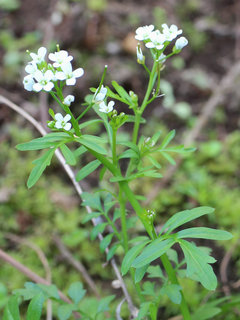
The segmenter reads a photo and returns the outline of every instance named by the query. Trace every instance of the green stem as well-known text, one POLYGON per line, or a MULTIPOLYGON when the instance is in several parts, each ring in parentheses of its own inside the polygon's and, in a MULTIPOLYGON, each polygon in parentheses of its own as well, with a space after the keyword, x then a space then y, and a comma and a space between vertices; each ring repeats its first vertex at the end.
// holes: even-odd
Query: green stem
POLYGON ((147 103, 148 100, 153 88, 154 84, 156 80, 156 70, 158 65, 158 61, 155 60, 153 66, 150 76, 148 85, 146 93, 144 99, 140 108, 141 115, 146 107, 147 103))
POLYGON ((75 131, 75 133, 77 136, 81 136, 81 132, 79 128, 78 123, 75 118, 70 109, 61 102, 62 101, 58 99, 58 98, 52 90, 50 93, 54 99, 62 108, 65 112, 71 116, 71 122, 75 131))
POLYGON ((112 156, 113 164, 116 168, 118 165, 116 150, 116 139, 117 129, 113 127, 112 128, 112 156))
MULTIPOLYGON (((124 192, 126 196, 145 228, 151 239, 155 240, 157 236, 154 231, 152 227, 149 223, 145 217, 144 213, 144 209, 142 207, 139 203, 131 189, 129 187, 127 181, 119 181, 119 188, 124 192)), ((179 284, 174 270, 166 254, 165 254, 160 257, 167 274, 170 280, 174 284, 179 284)), ((109 170, 114 176, 118 176, 120 173, 119 169, 114 166, 107 158, 90 149, 88 149, 98 160, 102 162, 104 166, 106 166, 109 170)), ((189 310, 182 291, 181 290, 182 299, 180 307, 184 320, 191 320, 191 318, 189 310)))

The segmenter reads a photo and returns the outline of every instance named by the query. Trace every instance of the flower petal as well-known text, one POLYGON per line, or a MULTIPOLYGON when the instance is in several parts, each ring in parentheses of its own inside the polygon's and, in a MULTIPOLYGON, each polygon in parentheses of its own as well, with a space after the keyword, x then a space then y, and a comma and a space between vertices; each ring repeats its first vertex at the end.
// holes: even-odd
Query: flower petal
POLYGON ((43 88, 43 87, 40 83, 37 83, 33 84, 33 90, 37 92, 40 92, 43 88))
POLYGON ((63 119, 64 122, 68 122, 71 118, 71 115, 67 114, 63 119))
POLYGON ((63 117, 61 113, 56 113, 55 115, 55 119, 60 122, 63 121, 63 117))
POLYGON ((66 80, 66 85, 75 85, 76 84, 76 80, 74 77, 66 80))
POLYGON ((62 125, 61 121, 57 121, 55 124, 55 126, 57 129, 61 129, 62 127, 62 125))
POLYGON ((66 123, 63 128, 67 131, 69 131, 71 128, 71 123, 66 123))
POLYGON ((77 77, 81 77, 84 73, 84 70, 81 68, 79 68, 74 71, 73 72, 74 77, 79 78, 77 77))

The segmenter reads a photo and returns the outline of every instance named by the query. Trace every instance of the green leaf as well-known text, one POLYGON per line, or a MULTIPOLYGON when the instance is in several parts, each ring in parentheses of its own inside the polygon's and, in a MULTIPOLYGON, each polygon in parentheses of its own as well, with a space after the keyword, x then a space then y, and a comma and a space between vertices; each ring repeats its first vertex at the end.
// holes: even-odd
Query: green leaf
POLYGON ((100 248, 101 252, 104 252, 105 250, 110 244, 114 235, 112 232, 111 234, 109 234, 105 237, 104 237, 100 243, 100 248))
POLYGON ((175 214, 166 222, 162 228, 161 233, 160 231, 159 235, 162 234, 167 228, 167 234, 171 233, 173 230, 182 225, 188 222, 198 218, 204 215, 209 214, 214 212, 214 209, 210 207, 202 206, 203 207, 198 207, 190 210, 186 210, 179 212, 175 214))
MULTIPOLYGON (((127 122, 131 122, 135 123, 136 119, 136 116, 134 115, 128 115, 128 117, 126 121, 127 122)), ((146 119, 145 119, 142 117, 141 116, 140 123, 142 124, 146 123, 146 119)))
POLYGON ((132 101, 129 95, 126 90, 115 81, 112 81, 112 85, 119 95, 125 102, 125 103, 130 104, 132 104, 132 101))
POLYGON ((10 311, 8 305, 4 308, 3 320, 14 320, 13 316, 10 311))
POLYGON ((171 130, 173 131, 170 131, 164 139, 159 148, 160 149, 164 149, 170 142, 175 136, 176 131, 175 130, 171 130))
POLYGON ((157 172, 155 171, 157 170, 150 170, 146 171, 143 171, 142 174, 144 176, 156 178, 161 178, 163 177, 162 174, 161 174, 157 172))
POLYGON ((57 311, 58 317, 61 320, 65 320, 69 319, 71 315, 74 308, 72 305, 68 304, 63 304, 65 305, 61 305, 58 309, 58 313, 57 311))
POLYGON ((217 279, 214 273, 212 267, 208 264, 217 261, 212 257, 207 254, 202 250, 191 243, 187 241, 183 240, 179 240, 179 243, 184 253, 187 265, 187 276, 191 278, 197 279, 206 289, 211 290, 215 290, 217 285, 217 279))
POLYGON ((160 137, 162 133, 163 132, 159 131, 155 133, 151 139, 154 143, 155 144, 156 144, 160 137))
POLYGON ((18 301, 18 296, 12 296, 9 300, 4 310, 3 320, 20 320, 19 308, 18 301))
POLYGON ((149 266, 147 270, 148 275, 149 273, 148 278, 160 278, 164 279, 164 276, 161 269, 159 265, 155 266, 149 266))
POLYGON ((86 165, 80 169, 76 175, 76 181, 79 181, 85 178, 86 177, 98 168, 101 164, 102 163, 98 160, 95 160, 91 162, 86 165))
POLYGON ((99 119, 95 119, 87 121, 86 121, 79 125, 79 129, 82 129, 90 125, 98 123, 102 123, 103 121, 99 119))
POLYGON ((28 307, 27 312, 26 320, 40 320, 41 317, 44 300, 44 295, 41 293, 40 293, 34 297, 31 301, 28 307))
POLYGON ((91 220, 98 217, 103 213, 100 212, 93 212, 89 213, 83 218, 82 223, 84 224, 90 220, 91 220))
POLYGON ((189 228, 181 231, 177 233, 177 237, 180 238, 197 238, 215 240, 228 240, 232 238, 232 234, 226 231, 203 227, 196 227, 194 228, 189 228))
POLYGON ((142 303, 141 303, 137 318, 135 319, 140 320, 146 319, 144 318, 148 315, 151 303, 152 302, 144 302, 142 303))
POLYGON ((122 260, 121 271, 122 275, 124 275, 127 273, 131 266, 133 262, 137 256, 149 242, 149 240, 146 240, 136 245, 129 250, 124 257, 123 262, 122 260))
POLYGON ((88 150, 83 146, 81 146, 75 150, 74 153, 75 157, 78 157, 86 152, 88 150))
POLYGON ((156 159, 155 160, 152 156, 148 155, 147 157, 153 165, 154 166, 158 169, 162 168, 161 167, 161 166, 156 159))
POLYGON ((86 291, 87 290, 83 289, 83 286, 81 282, 74 282, 76 283, 72 283, 68 291, 68 294, 69 296, 76 305, 80 302, 86 293, 86 291))
POLYGON ((70 141, 73 139, 66 133, 62 133, 58 132, 60 133, 50 133, 44 136, 22 144, 18 144, 16 147, 17 149, 21 151, 34 150, 38 150, 48 148, 56 145, 56 142, 63 141, 70 141))
POLYGON ((87 148, 88 148, 95 151, 100 154, 107 155, 107 151, 98 143, 94 141, 92 140, 94 139, 89 139, 83 136, 80 137, 76 138, 75 137, 75 141, 79 142, 80 143, 87 148))
POLYGON ((107 261, 109 261, 114 255, 116 251, 120 245, 119 243, 115 243, 109 250, 107 254, 107 261))
POLYGON ((29 177, 27 183, 28 188, 31 188, 39 179, 46 168, 46 167, 50 165, 51 161, 52 158, 55 151, 55 149, 50 149, 39 158, 33 161, 34 164, 36 165, 31 172, 29 177))
POLYGON ((165 240, 159 239, 154 240, 153 242, 149 244, 137 258, 133 261, 132 266, 136 268, 139 268, 146 265, 146 264, 150 264, 150 263, 158 258, 163 254, 175 243, 175 239, 170 238, 165 240))
POLYGON ((218 315, 222 310, 220 308, 209 305, 211 306, 209 306, 205 304, 202 306, 193 314, 192 319, 193 320, 201 320, 214 319, 214 316, 218 315))
POLYGON ((90 234, 90 239, 93 240, 96 238, 99 233, 102 233, 107 225, 107 223, 99 223, 101 224, 97 224, 92 230, 90 234))
POLYGON ((96 209, 102 212, 103 212, 101 204, 100 196, 99 193, 91 194, 93 193, 83 192, 81 196, 82 200, 83 200, 82 205, 83 206, 89 206, 93 209, 96 209))
POLYGON ((176 162, 175 161, 168 153, 161 151, 161 153, 163 156, 170 164, 175 165, 176 165, 176 162))
POLYGON ((46 141, 36 141, 37 139, 31 141, 26 143, 20 144, 17 145, 16 148, 21 151, 38 150, 44 149, 48 148, 53 147, 56 145, 56 142, 46 141))
POLYGON ((129 141, 117 141, 117 144, 125 146, 131 149, 137 153, 138 155, 139 153, 139 149, 137 145, 136 144, 129 141))
POLYGON ((149 266, 150 265, 145 265, 145 266, 138 268, 136 268, 135 273, 135 280, 134 278, 135 283, 136 283, 140 282, 143 278, 145 274, 146 273, 149 266))
POLYGON ((73 166, 76 165, 76 159, 74 153, 64 144, 60 146, 60 148, 66 161, 66 163, 73 166))
POLYGON ((144 291, 142 291, 143 296, 144 295, 147 295, 155 297, 156 295, 154 288, 155 287, 155 283, 153 282, 146 281, 145 283, 144 281, 143 287, 144 291))
POLYGON ((101 300, 98 306, 97 313, 104 312, 109 310, 109 305, 111 302, 115 297, 115 295, 110 295, 112 296, 109 296, 105 298, 101 299, 101 300))
POLYGON ((99 180, 102 181, 105 174, 107 170, 108 169, 104 166, 103 166, 100 171, 99 174, 99 180))
POLYGON ((110 88, 106 86, 107 90, 107 95, 110 99, 111 98, 118 100, 122 102, 124 102, 126 101, 119 96, 119 95, 114 93, 110 88))
POLYGON ((129 158, 133 158, 138 159, 139 157, 139 155, 133 150, 131 149, 127 149, 129 150, 126 150, 123 152, 121 154, 118 158, 120 159, 129 158))
POLYGON ((105 144, 107 143, 107 139, 97 136, 91 135, 84 134, 86 135, 82 135, 81 138, 83 138, 93 142, 97 144, 105 144))
POLYGON ((41 288, 44 293, 45 294, 46 294, 48 298, 54 298, 58 300, 60 299, 60 298, 57 287, 55 285, 51 285, 37 284, 37 286, 41 288))
POLYGON ((162 295, 166 294, 172 302, 176 304, 180 304, 182 299, 181 290, 181 286, 176 284, 166 284, 168 285, 164 285, 161 289, 160 292, 162 295))

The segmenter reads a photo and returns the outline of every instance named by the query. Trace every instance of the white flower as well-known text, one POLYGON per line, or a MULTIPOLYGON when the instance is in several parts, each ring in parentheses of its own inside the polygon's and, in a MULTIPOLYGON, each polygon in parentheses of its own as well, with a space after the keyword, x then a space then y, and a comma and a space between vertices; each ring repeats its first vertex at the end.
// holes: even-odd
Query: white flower
POLYGON ((69 95, 66 97, 65 98, 63 102, 65 105, 70 106, 73 101, 74 103, 75 97, 73 95, 69 95))
POLYGON ((33 53, 30 53, 31 58, 32 58, 34 63, 39 64, 44 61, 45 56, 47 52, 47 49, 44 47, 40 47, 38 50, 37 54, 33 53))
POLYGON ((148 25, 150 26, 145 26, 137 28, 135 38, 140 41, 149 39, 150 35, 154 28, 154 26, 152 25, 148 25))
POLYGON ((24 88, 28 91, 33 91, 33 86, 35 83, 31 75, 26 75, 28 76, 25 76, 23 80, 24 88))
POLYGON ((49 55, 49 59, 54 62, 53 65, 56 69, 57 68, 62 66, 62 64, 70 62, 73 58, 72 56, 68 55, 68 52, 64 50, 60 50, 59 52, 51 53, 49 55))
POLYGON ((164 31, 162 31, 165 37, 166 41, 171 41, 177 37, 178 35, 182 34, 182 30, 181 29, 179 31, 177 26, 173 24, 169 27, 168 28, 167 24, 162 24, 163 30, 164 31))
POLYGON ((144 64, 145 60, 145 58, 142 52, 140 45, 139 44, 136 48, 137 54, 137 62, 140 64, 144 64))
POLYGON ((54 76, 52 71, 50 70, 48 70, 44 73, 39 70, 37 70, 34 75, 35 80, 36 78, 37 84, 36 82, 33 86, 34 91, 38 92, 42 90, 49 91, 47 92, 51 91, 54 86, 53 82, 50 81, 53 80, 54 76))
POLYGON ((164 47, 165 37, 163 34, 161 34, 159 30, 154 30, 150 35, 150 42, 148 42, 145 44, 147 48, 155 48, 159 50, 160 50, 164 47))
POLYGON ((180 50, 188 44, 188 40, 184 37, 180 37, 180 38, 176 40, 175 47, 177 50, 180 50))
POLYGON ((99 107, 99 111, 101 112, 108 113, 112 111, 113 111, 113 107, 115 103, 114 101, 110 101, 107 106, 104 101, 100 103, 99 107))
POLYGON ((25 68, 25 71, 31 75, 34 76, 35 73, 38 69, 37 65, 34 61, 29 63, 28 64, 25 68))
POLYGON ((61 65, 62 72, 60 71, 56 73, 56 79, 61 80, 66 80, 66 84, 69 85, 75 85, 76 81, 76 78, 80 77, 84 74, 84 70, 81 68, 79 68, 74 71, 72 71, 72 66, 70 62, 68 62, 61 65))
POLYGON ((61 113, 56 113, 58 114, 55 114, 56 123, 55 124, 55 128, 59 129, 63 129, 67 131, 69 131, 71 128, 71 123, 67 122, 71 119, 71 117, 68 113, 64 118, 61 113))
POLYGON ((164 63, 166 60, 166 55, 162 53, 161 54, 158 59, 159 62, 164 63))
POLYGON ((100 90, 99 92, 99 87, 96 91, 93 98, 94 101, 97 102, 103 101, 105 99, 107 92, 107 88, 106 88, 102 85, 100 90), (97 92, 98 90, 98 94, 97 92))

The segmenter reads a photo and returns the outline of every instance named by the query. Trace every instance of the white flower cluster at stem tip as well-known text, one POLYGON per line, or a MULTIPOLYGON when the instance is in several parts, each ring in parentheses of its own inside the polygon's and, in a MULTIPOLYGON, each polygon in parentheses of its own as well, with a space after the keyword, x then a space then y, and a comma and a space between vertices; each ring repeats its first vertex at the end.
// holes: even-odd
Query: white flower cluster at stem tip
MULTIPOLYGON (((159 30, 154 30, 154 25, 144 26, 137 28, 135 38, 140 41, 144 42, 146 47, 152 50, 156 58, 161 62, 165 62, 163 52, 169 44, 181 34, 182 34, 182 30, 177 28, 177 26, 173 24, 168 28, 167 24, 162 24, 162 32, 159 30)), ((180 37, 180 38, 176 40, 175 45, 173 48, 173 53, 178 53, 184 47, 188 44, 188 40, 184 37, 180 37)), ((145 59, 139 46, 137 48, 137 57, 139 64, 144 63, 144 59, 145 59)))
POLYGON ((110 101, 107 105, 104 100, 107 94, 107 88, 106 88, 102 85, 100 89, 99 91, 99 87, 96 91, 94 95, 93 100, 96 104, 99 104, 99 111, 105 113, 109 113, 113 111, 113 107, 115 103, 114 101, 110 101))
MULTIPOLYGON (((73 57, 69 55, 67 51, 63 50, 58 51, 54 53, 50 53, 48 57, 53 64, 47 62, 45 58, 48 50, 44 47, 39 48, 37 53, 30 53, 30 56, 32 59, 25 68, 25 70, 28 74, 23 80, 24 88, 28 91, 33 91, 37 92, 44 91, 50 92, 55 86, 59 81, 64 81, 66 84, 71 86, 76 84, 76 79, 84 75, 84 71, 81 67, 73 71, 71 62, 73 57)), ((69 105, 67 101, 66 105, 69 105)))

